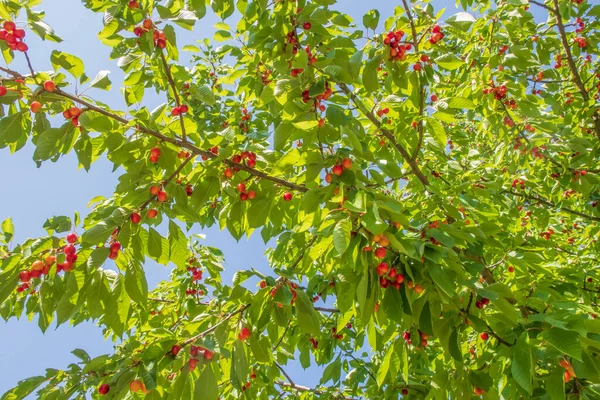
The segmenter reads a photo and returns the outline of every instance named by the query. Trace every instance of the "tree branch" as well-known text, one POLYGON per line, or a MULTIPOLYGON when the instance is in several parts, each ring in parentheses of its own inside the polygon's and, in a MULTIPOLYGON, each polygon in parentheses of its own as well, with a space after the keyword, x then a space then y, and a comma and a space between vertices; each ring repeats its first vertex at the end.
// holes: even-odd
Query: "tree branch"
MULTIPOLYGON (((121 123, 132 127, 138 131, 153 136, 162 141, 168 142, 180 147, 190 150, 193 154, 202 156, 211 159, 217 158, 217 155, 200 149, 188 141, 184 141, 176 138, 172 138, 134 122, 126 119, 118 115, 103 109, 77 97, 63 91, 57 88, 54 93, 62 96, 87 107, 92 110, 115 120, 121 123)), ((287 188, 301 192, 306 192, 309 190, 304 186, 300 185, 269 175, 265 173, 249 167, 244 164, 237 164, 230 160, 226 159, 221 161, 228 166, 240 169, 260 178, 271 181, 287 188)))
POLYGON ((206 330, 182 342, 181 346, 182 348, 194 342, 198 339, 203 337, 212 332, 219 326, 223 323, 229 320, 235 316, 241 313, 251 306, 247 304, 241 307, 237 310, 229 314, 214 325, 206 330))
MULTIPOLYGON (((177 107, 179 108, 181 105, 180 99, 176 85, 172 76, 170 68, 164 54, 164 51, 160 51, 161 58, 169 84, 171 87, 177 107)), ((182 137, 185 142, 187 139, 186 131, 185 130, 184 117, 183 113, 179 112, 179 117, 182 133, 182 137)))
POLYGON ((539 202, 553 208, 575 215, 594 221, 600 221, 600 217, 597 217, 580 212, 567 207, 560 207, 553 203, 547 200, 537 196, 525 194, 526 193, 520 193, 508 190, 505 190, 501 193, 511 194, 520 197, 539 202))

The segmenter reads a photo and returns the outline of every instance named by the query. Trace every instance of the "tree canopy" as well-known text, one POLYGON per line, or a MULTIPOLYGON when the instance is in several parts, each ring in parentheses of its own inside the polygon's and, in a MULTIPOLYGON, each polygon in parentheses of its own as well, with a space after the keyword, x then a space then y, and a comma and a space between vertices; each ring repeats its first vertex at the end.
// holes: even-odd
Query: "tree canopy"
POLYGON ((74 151, 81 168, 89 170, 98 158, 107 158, 120 175, 112 198, 96 197, 86 217, 51 216, 44 225, 48 235, 13 244, 13 221, 4 220, 0 237, 0 316, 34 319, 43 332, 52 326, 94 321, 115 344, 114 353, 91 359, 82 348, 73 352, 81 361, 20 382, 1 399, 16 400, 32 394, 41 399, 236 399, 240 398, 409 399, 540 399, 600 399, 599 245, 600 75, 598 56, 600 5, 581 0, 457 0, 463 11, 448 17, 425 1, 401 0, 395 10, 372 10, 355 22, 335 0, 82 0, 105 23, 97 39, 112 48, 111 57, 126 75, 119 84, 128 109, 119 111, 94 99, 94 93, 112 87, 107 71, 97 74, 75 55, 53 50, 47 67, 31 64, 27 40, 32 34, 57 43, 63 39, 44 20, 39 0, 1 0, 0 5, 0 49, 7 66, 0 66, 0 147, 15 152, 34 147, 33 161, 41 166, 74 151), (221 281, 223 253, 196 240, 189 229, 217 225, 238 240, 253 233, 276 244, 266 252, 272 273, 239 269, 232 282, 221 281), (212 37, 178 48, 177 34, 195 27, 209 11, 221 18, 212 37), (324 368, 318 387, 299 386, 285 367, 292 362, 324 368), (148 259, 173 267, 170 279, 149 291, 144 269, 148 259), (144 105, 147 92, 160 95, 164 103, 151 110, 144 105), (190 65, 180 63, 181 51, 193 54, 190 65), (26 60, 26 70, 12 68, 14 59, 26 60), (533 18, 533 7, 543 12, 545 20, 533 18))

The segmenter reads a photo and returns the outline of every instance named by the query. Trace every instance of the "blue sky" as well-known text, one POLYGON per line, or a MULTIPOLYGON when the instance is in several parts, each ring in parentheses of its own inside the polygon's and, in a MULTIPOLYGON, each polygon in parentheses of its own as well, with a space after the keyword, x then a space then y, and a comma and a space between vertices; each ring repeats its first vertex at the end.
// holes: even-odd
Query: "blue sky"
MULTIPOLYGON (((0 221, 12 216, 16 229, 16 241, 45 234, 41 227, 48 217, 56 215, 72 216, 74 211, 86 214, 88 201, 98 195, 111 196, 119 175, 110 172, 113 166, 103 158, 94 164, 90 171, 78 170, 76 158, 71 155, 62 158, 56 163, 46 163, 39 170, 32 160, 33 146, 28 146, 12 156, 7 149, 0 150, 0 169, 3 173, 3 194, 0 198, 0 221)), ((0 326, 0 359, 5 367, 0 375, 0 394, 14 386, 18 380, 44 373, 45 368, 64 368, 78 359, 69 353, 76 348, 84 348, 92 357, 112 351, 112 343, 104 341, 100 329, 91 324, 82 324, 77 327, 62 326, 56 330, 50 328, 44 336, 34 322, 12 320, 0 326)), ((110 92, 95 90, 87 93, 117 108, 125 109, 118 87, 124 76, 114 61, 109 59, 110 49, 102 45, 95 37, 102 27, 102 15, 93 13, 84 8, 80 1, 72 0, 51 1, 45 0, 40 7, 48 12, 46 20, 64 40, 63 44, 42 43, 29 32, 27 37, 33 65, 37 70, 50 70, 49 53, 55 49, 76 55, 84 61, 87 75, 93 78, 100 70, 110 70, 113 86, 110 92)), ((212 229, 202 230, 197 227, 191 232, 207 234, 206 243, 221 248, 226 256, 225 280, 230 282, 235 270, 252 267, 264 270, 268 267, 264 256, 265 244, 256 232, 249 240, 244 238, 238 243, 227 233, 212 229)), ((352 16, 361 25, 362 15, 376 4, 382 15, 382 22, 401 1, 384 0, 365 2, 354 0, 340 0, 336 7, 352 16)), ((181 46, 212 35, 214 23, 219 21, 213 16, 208 14, 192 33, 179 30, 178 42, 181 46)), ((152 263, 145 266, 150 287, 168 277, 169 269, 152 263)), ((311 386, 318 384, 318 377, 294 366, 288 371, 296 383, 311 386)), ((447 17, 456 11, 452 1, 434 0, 434 8, 448 7, 447 17)), ((22 56, 18 55, 12 68, 25 71, 22 56)), ((151 110, 158 99, 147 98, 145 103, 151 110)))

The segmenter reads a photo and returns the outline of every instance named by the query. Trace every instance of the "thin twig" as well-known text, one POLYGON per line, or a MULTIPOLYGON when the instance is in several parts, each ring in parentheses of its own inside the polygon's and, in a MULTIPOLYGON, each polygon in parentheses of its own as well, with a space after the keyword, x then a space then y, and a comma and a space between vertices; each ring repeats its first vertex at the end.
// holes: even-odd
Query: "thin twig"
POLYGON ((229 314, 224 318, 211 327, 204 331, 182 342, 181 346, 182 348, 211 333, 219 326, 223 323, 229 320, 235 316, 243 312, 250 307, 250 304, 246 304, 241 307, 237 310, 229 314))
MULTIPOLYGON (((181 104, 180 99, 176 85, 172 76, 171 71, 163 51, 160 52, 162 61, 169 84, 171 87, 177 107, 180 108, 181 104)), ((185 127, 184 117, 183 113, 179 112, 179 117, 182 133, 182 137, 185 142, 187 138, 185 127)))

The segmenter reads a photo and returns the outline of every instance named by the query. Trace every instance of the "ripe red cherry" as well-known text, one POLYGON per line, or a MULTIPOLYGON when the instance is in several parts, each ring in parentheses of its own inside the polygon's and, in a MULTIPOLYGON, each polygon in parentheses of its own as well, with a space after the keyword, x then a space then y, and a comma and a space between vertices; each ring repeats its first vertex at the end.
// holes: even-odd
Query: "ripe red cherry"
POLYGON ((129 10, 130 9, 138 9, 140 7, 138 2, 136 1, 138 0, 130 0, 128 3, 129 10))
POLYGON ((28 45, 24 42, 18 42, 16 45, 16 50, 21 51, 19 52, 24 52, 28 51, 28 45))
POLYGON ((214 356, 214 352, 207 349, 205 349, 203 355, 206 360, 211 360, 214 356))
POLYGON ((384 262, 382 262, 376 267, 376 271, 379 276, 383 276, 384 275, 388 272, 389 268, 388 264, 384 262))
POLYGON ((244 183, 239 183, 241 184, 238 184, 237 188, 240 193, 245 193, 246 191, 246 187, 244 183))
POLYGON ((78 237, 77 236, 75 233, 71 233, 66 236, 67 243, 74 244, 76 242, 77 242, 78 237))
POLYGON ((189 107, 188 106, 184 104, 179 107, 180 113, 187 113, 189 109, 189 107))
POLYGON ((64 253, 67 255, 74 255, 76 252, 76 248, 72 245, 66 245, 64 249, 64 253))
POLYGON ((402 388, 401 394, 404 396, 408 395, 408 389, 404 388, 403 390, 402 388))
POLYGON ((378 258, 383 258, 385 257, 387 252, 385 248, 381 247, 380 247, 376 249, 374 255, 378 258))
POLYGON ((508 272, 510 273, 514 273, 515 272, 515 268, 513 266, 509 266, 508 268, 508 272))
POLYGON ((219 151, 219 150, 218 146, 215 146, 210 149, 211 153, 215 154, 213 155, 218 155, 219 151))
POLYGON ((140 214, 136 213, 132 213, 130 217, 132 223, 136 224, 140 223, 141 219, 141 218, 140 214))
POLYGON ((21 271, 19 275, 20 281, 23 282, 29 282, 31 278, 31 273, 28 271, 21 271))
POLYGON ((143 24, 144 29, 149 30, 153 27, 153 23, 151 19, 148 18, 144 20, 142 26, 143 24))
POLYGON ((257 191, 251 190, 247 192, 248 199, 254 199, 256 196, 256 192, 257 191))
POLYGON ((56 89, 56 85, 53 81, 49 80, 48 80, 44 82, 43 86, 46 91, 50 92, 54 92, 56 89))
POLYGON ((482 309, 484 305, 483 304, 481 301, 476 301, 475 305, 478 309, 482 309))
POLYGON ((180 115, 181 111, 180 107, 174 107, 173 109, 172 107, 171 114, 172 116, 176 116, 180 115))
POLYGON ((154 156, 159 157, 161 155, 161 151, 160 148, 156 147, 154 147, 150 150, 150 154, 154 156))
POLYGON ((242 341, 244 341, 248 339, 251 335, 251 333, 248 327, 243 327, 245 328, 242 328, 238 336, 238 338, 242 341))
POLYGON ((1 97, 7 94, 7 90, 8 91, 6 87, 2 85, 0 85, 0 97, 1 97))
POLYGON ((166 48, 166 40, 164 39, 158 39, 156 44, 158 48, 162 49, 166 48))
POLYGON ((341 176, 343 174, 344 168, 340 165, 335 165, 332 169, 333 174, 337 176, 341 176))
POLYGON ((160 191, 160 187, 153 185, 152 187, 151 185, 150 192, 151 194, 156 196, 157 195, 158 195, 160 191))
POLYGON ((484 332, 480 334, 480 338, 485 341, 487 341, 489 338, 489 334, 486 332, 484 332))
POLYGON ((310 30, 312 26, 310 22, 306 22, 303 24, 303 28, 306 30, 310 30))
POLYGON ((262 280, 260 283, 260 288, 263 289, 267 286, 267 284, 265 280, 262 280))
POLYGON ((31 112, 36 113, 38 113, 42 107, 41 103, 37 101, 33 101, 30 106, 30 108, 31 112))
POLYGON ((331 183, 333 179, 333 176, 331 174, 327 173, 325 176, 325 180, 327 183, 331 183))
POLYGON ((5 21, 3 25, 3 27, 6 31, 11 32, 15 30, 16 28, 16 24, 12 21, 5 21))
POLYGON ((111 387, 107 384, 101 384, 98 389, 99 394, 104 395, 105 395, 109 392, 110 388, 111 387))
POLYGON ((236 163, 237 164, 241 163, 242 159, 242 156, 238 154, 237 154, 232 157, 232 162, 236 163))
POLYGON ((432 94, 431 96, 431 100, 432 102, 436 102, 438 100, 438 96, 436 94, 432 94))
POLYGON ((226 168, 224 172, 224 176, 228 179, 229 179, 234 176, 234 171, 230 168, 226 168))
POLYGON ((424 62, 428 62, 429 60, 429 56, 427 55, 422 55, 420 58, 421 61, 424 62))
POLYGON ((291 192, 285 192, 283 195, 284 202, 285 201, 291 201, 293 196, 291 192))
POLYGON ((173 345, 175 346, 172 346, 171 352, 173 356, 177 356, 177 355, 181 349, 182 348, 178 345, 173 345))
POLYGON ((350 169, 352 165, 352 160, 349 158, 344 158, 342 162, 342 165, 344 169, 350 169))
POLYGON ((240 195, 240 199, 241 201, 245 201, 248 200, 248 194, 244 193, 241 193, 240 195))
POLYGON ((110 249, 111 252, 117 252, 121 249, 121 245, 120 242, 115 242, 111 244, 110 249))
POLYGON ((248 167, 253 168, 256 166, 256 160, 254 159, 248 159, 247 164, 248 167))
POLYGON ((165 202, 167 199, 167 193, 164 191, 160 191, 157 196, 158 201, 163 202, 165 202))
POLYGON ((416 71, 420 71, 422 69, 422 65, 419 63, 417 63, 413 65, 413 70, 416 71))
POLYGON ((155 209, 150 209, 149 211, 148 209, 147 216, 150 218, 154 218, 158 215, 158 211, 155 209))

